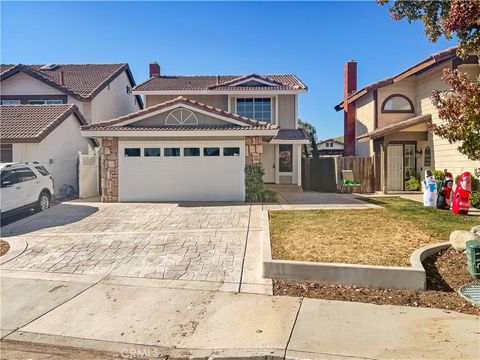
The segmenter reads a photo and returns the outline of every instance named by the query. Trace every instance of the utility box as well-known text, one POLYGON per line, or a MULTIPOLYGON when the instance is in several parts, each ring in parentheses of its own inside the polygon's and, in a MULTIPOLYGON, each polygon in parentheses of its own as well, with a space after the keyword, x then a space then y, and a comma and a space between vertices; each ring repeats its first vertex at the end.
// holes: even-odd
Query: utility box
POLYGON ((471 240, 466 242, 467 264, 467 269, 470 274, 473 278, 480 278, 480 240, 471 240))

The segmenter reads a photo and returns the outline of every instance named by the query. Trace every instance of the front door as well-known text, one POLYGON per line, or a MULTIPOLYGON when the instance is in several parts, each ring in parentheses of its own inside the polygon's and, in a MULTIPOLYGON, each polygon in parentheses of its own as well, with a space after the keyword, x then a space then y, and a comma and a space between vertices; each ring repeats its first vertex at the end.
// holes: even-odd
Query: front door
POLYGON ((264 183, 275 183, 275 145, 271 144, 263 144, 263 150, 262 159, 263 165, 265 172, 263 179, 264 183))
POLYGON ((390 191, 402 191, 403 189, 404 178, 403 155, 403 145, 389 145, 387 153, 387 190, 390 191))

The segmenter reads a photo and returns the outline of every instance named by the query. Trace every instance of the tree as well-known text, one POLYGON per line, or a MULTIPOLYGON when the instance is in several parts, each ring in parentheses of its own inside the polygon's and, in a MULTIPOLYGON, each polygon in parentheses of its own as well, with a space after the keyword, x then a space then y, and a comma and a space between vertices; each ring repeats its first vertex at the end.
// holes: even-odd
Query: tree
POLYGON ((431 125, 432 130, 441 137, 446 139, 450 142, 462 142, 458 150, 472 160, 480 159, 480 75, 471 82, 466 74, 461 73, 456 70, 444 69, 443 79, 451 86, 452 90, 448 92, 434 91, 432 95, 432 100, 433 104, 438 110, 438 114, 440 119, 444 120, 444 123, 431 125))
MULTIPOLYGON (((431 42, 435 42, 442 36, 450 40, 455 34, 459 41, 457 55, 465 60, 470 56, 476 56, 480 67, 480 1, 441 0, 437 1, 394 1, 389 10, 394 20, 400 20, 406 18, 410 23, 417 20, 423 21, 426 34, 431 42)), ((460 142, 459 151, 472 160, 480 160, 480 75, 471 80, 468 75, 457 70, 445 69, 441 78, 451 86, 451 90, 442 92, 436 90, 432 95, 432 102, 438 111, 439 117, 444 123, 431 125, 431 129, 434 133, 450 142, 460 142)), ((382 5, 388 4, 390 0, 376 0, 382 5)))
POLYGON ((299 119, 298 122, 300 127, 304 129, 307 133, 309 137, 310 143, 310 145, 304 144, 304 151, 305 157, 309 157, 310 153, 313 158, 319 158, 319 154, 317 144, 316 130, 314 126, 308 122, 307 121, 303 121, 299 119))

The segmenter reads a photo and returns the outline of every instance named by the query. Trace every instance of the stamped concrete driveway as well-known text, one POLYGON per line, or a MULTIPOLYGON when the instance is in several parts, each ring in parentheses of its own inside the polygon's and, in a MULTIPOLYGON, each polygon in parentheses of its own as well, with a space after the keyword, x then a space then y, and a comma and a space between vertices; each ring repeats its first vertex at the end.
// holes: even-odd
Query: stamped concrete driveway
POLYGON ((114 276, 161 279, 210 281, 239 283, 241 278, 251 207, 247 205, 227 206, 178 206, 174 204, 139 204, 63 203, 48 210, 2 228, 2 237, 9 237, 8 242, 15 242, 16 238, 25 240, 29 245, 21 255, 2 265, 2 270, 96 275, 107 274, 114 276))

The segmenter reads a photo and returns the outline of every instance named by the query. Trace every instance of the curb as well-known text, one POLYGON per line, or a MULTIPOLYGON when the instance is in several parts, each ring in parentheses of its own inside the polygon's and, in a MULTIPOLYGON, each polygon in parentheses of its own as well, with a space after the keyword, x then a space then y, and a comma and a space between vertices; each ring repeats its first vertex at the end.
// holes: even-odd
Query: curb
POLYGON ((434 244, 415 250, 410 257, 411 267, 387 266, 340 263, 330 263, 284 260, 272 260, 268 216, 268 212, 264 211, 262 216, 263 232, 263 276, 267 278, 289 280, 323 282, 329 284, 379 288, 426 290, 426 272, 421 262, 428 257, 450 246, 448 242, 434 244))

